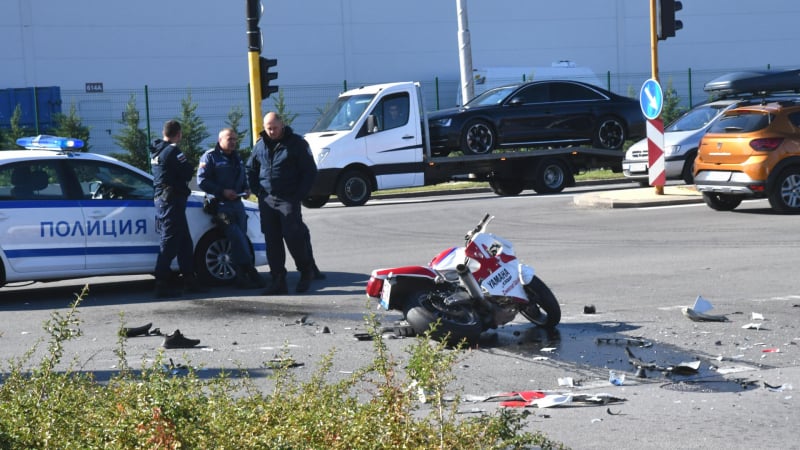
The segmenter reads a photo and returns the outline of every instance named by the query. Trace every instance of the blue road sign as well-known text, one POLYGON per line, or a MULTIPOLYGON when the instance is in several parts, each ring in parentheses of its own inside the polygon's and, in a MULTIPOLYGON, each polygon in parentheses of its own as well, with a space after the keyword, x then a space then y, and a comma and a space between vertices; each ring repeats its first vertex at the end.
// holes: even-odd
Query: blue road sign
POLYGON ((654 79, 649 79, 644 82, 640 92, 640 107, 645 117, 649 120, 654 120, 660 115, 663 107, 663 92, 659 82, 654 79))

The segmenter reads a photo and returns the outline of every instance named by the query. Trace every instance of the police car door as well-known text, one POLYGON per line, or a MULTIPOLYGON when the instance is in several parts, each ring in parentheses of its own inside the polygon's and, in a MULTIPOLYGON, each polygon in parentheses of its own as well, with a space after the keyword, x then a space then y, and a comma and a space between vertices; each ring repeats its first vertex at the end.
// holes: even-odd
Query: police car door
POLYGON ((105 271, 117 273, 142 273, 154 268, 159 244, 159 236, 155 229, 155 212, 153 200, 153 187, 151 179, 128 168, 108 162, 90 160, 70 159, 70 163, 73 167, 81 187, 83 198, 82 202, 86 225, 87 247, 87 269, 96 271, 98 275, 105 271))
POLYGON ((27 280, 26 275, 39 279, 49 276, 56 278, 78 275, 85 267, 85 236, 83 232, 83 214, 78 200, 68 197, 63 174, 57 158, 38 158, 0 166, 0 246, 9 266, 6 275, 8 280, 27 280))

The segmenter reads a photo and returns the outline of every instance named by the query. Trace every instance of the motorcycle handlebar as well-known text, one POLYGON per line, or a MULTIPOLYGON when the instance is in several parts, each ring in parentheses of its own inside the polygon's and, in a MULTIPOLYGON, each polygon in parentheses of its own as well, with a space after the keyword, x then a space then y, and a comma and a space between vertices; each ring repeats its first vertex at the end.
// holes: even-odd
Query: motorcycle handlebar
POLYGON ((482 220, 478 223, 476 227, 465 235, 465 240, 470 241, 474 235, 480 232, 484 231, 489 222, 494 218, 490 213, 486 213, 482 220))

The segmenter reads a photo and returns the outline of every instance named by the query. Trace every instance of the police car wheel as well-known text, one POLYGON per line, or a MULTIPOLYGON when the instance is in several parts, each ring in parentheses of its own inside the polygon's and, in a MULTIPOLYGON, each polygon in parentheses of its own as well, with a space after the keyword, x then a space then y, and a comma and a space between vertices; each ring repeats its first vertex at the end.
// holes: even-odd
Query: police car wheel
POLYGON ((223 285, 232 283, 235 279, 236 275, 236 268, 232 261, 231 254, 231 247, 230 243, 221 231, 216 229, 211 231, 201 238, 196 247, 195 252, 195 270, 201 281, 211 285, 223 285))

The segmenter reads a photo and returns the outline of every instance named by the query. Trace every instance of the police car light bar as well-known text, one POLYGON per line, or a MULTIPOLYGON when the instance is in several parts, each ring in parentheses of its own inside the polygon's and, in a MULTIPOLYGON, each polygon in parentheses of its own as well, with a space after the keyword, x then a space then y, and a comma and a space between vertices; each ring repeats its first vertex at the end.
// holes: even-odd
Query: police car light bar
POLYGON ((16 144, 27 149, 42 149, 57 150, 78 149, 83 148, 84 144, 82 140, 78 139, 44 135, 37 136, 20 138, 16 140, 16 144))

